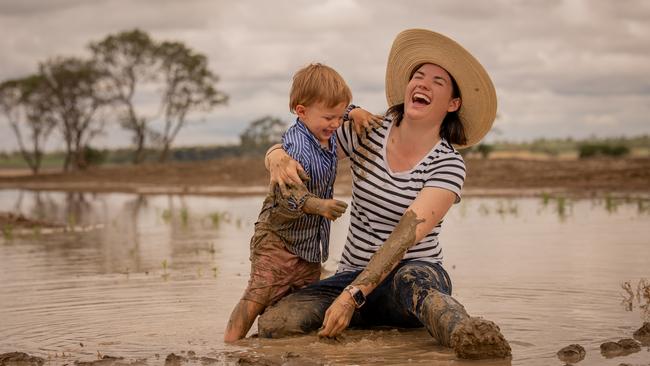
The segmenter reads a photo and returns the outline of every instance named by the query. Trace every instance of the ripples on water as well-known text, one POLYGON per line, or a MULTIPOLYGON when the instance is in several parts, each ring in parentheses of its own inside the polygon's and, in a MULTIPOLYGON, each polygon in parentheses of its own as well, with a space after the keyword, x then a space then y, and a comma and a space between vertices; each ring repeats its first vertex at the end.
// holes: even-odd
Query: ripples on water
MULTIPOLYGON (((222 341, 224 325, 246 284, 249 271, 248 243, 263 197, 228 198, 180 196, 142 196, 116 194, 43 193, 0 191, 1 211, 21 212, 30 217, 51 220, 78 227, 74 232, 14 231, 0 240, 0 353, 20 350, 47 358, 60 365, 75 359, 93 360, 99 353, 125 357, 129 359, 148 358, 155 365, 158 354, 161 362, 168 353, 193 351, 200 356, 219 357, 225 351, 278 356, 300 354, 301 359, 340 364, 432 364, 458 364, 450 350, 437 346, 425 330, 399 330, 348 331, 340 343, 325 343, 312 336, 275 340, 248 339, 236 346, 225 346, 222 341), (72 358, 61 358, 63 351, 72 358)), ((587 350, 586 364, 650 363, 648 347, 633 355, 607 360, 598 353, 601 342, 629 337, 648 315, 639 309, 639 300, 626 312, 621 282, 650 278, 650 217, 648 201, 611 199, 571 201, 560 198, 543 197, 536 199, 498 199, 466 198, 447 215, 441 241, 444 245, 445 265, 454 281, 454 294, 471 313, 496 321, 512 344, 514 365, 537 365, 560 364, 554 353, 566 344, 581 343, 587 350)), ((333 272, 345 238, 349 217, 344 217, 333 224, 332 257, 324 268, 333 272)), ((510 364, 506 362, 484 362, 480 364, 510 364)))

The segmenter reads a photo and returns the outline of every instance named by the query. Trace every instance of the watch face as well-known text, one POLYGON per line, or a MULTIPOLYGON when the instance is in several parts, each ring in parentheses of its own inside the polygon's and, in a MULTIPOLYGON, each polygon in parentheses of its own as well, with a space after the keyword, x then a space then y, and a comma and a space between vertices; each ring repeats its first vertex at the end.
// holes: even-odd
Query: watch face
POLYGON ((358 307, 360 307, 364 304, 366 300, 364 294, 358 289, 357 288, 353 295, 353 299, 358 307))

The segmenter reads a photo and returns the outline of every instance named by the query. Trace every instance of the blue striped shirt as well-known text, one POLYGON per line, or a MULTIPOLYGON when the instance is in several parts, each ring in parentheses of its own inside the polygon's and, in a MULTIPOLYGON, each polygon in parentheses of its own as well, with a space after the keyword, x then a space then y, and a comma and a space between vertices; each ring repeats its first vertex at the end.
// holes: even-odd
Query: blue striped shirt
MULTIPOLYGON (((322 199, 331 199, 333 195, 333 186, 335 181, 337 161, 336 150, 336 138, 333 134, 329 141, 329 148, 324 148, 303 122, 296 118, 296 123, 289 128, 282 137, 282 147, 292 158, 300 163, 310 178, 305 185, 310 193, 322 199)), ((310 262, 323 262, 327 260, 329 253, 330 221, 319 215, 305 214, 292 223, 289 229, 284 232, 285 243, 289 251, 310 262)), ((300 204, 289 200, 289 204, 296 207, 300 204)))

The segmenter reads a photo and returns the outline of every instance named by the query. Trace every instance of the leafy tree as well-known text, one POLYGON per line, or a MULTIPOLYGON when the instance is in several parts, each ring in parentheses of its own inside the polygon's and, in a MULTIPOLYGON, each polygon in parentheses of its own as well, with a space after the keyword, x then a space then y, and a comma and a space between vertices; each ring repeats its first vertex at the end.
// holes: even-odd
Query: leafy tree
POLYGON ((47 139, 56 125, 56 120, 53 115, 50 105, 51 94, 42 75, 33 75, 21 79, 9 80, 0 84, 0 109, 5 116, 16 136, 21 154, 34 174, 38 174, 43 156, 43 148, 47 139), (26 146, 23 137, 24 128, 28 133, 31 146, 29 150, 26 146))
POLYGON ((118 118, 123 128, 133 132, 133 141, 135 145, 135 152, 133 156, 133 162, 137 164, 143 161, 145 153, 144 149, 146 136, 148 131, 148 122, 155 118, 154 116, 145 116, 145 112, 136 110, 135 103, 138 87, 143 88, 149 83, 153 83, 156 77, 155 60, 156 46, 147 33, 137 29, 108 36, 102 40, 89 45, 98 68, 102 69, 107 74, 108 88, 110 96, 118 108, 118 118))
POLYGON ((196 53, 180 42, 154 42, 146 32, 137 29, 108 36, 104 39, 89 46, 99 67, 109 74, 111 96, 123 110, 119 115, 122 126, 133 132, 136 149, 134 156, 134 163, 141 163, 144 159, 145 148, 147 137, 162 146, 160 161, 168 159, 170 146, 178 133, 185 123, 189 113, 196 110, 208 111, 217 105, 227 102, 227 96, 213 87, 219 79, 208 68, 207 58, 203 55, 196 53), (160 92, 155 97, 158 112, 148 116, 140 109, 136 111, 135 100, 144 93, 155 93, 154 89, 160 92), (163 131, 156 131, 149 127, 150 122, 162 118, 164 125, 163 131))
POLYGON ((41 64, 40 69, 41 74, 46 81, 47 88, 50 95, 50 111, 56 120, 66 144, 66 155, 64 163, 64 170, 68 171, 71 166, 75 169, 84 169, 87 165, 85 158, 85 148, 93 138, 103 131, 104 121, 96 118, 96 113, 100 107, 109 102, 104 92, 106 87, 102 85, 105 79, 105 74, 96 68, 94 62, 72 57, 51 59, 41 64))
POLYGON ((160 135, 162 150, 159 160, 162 162, 167 160, 171 143, 175 138, 181 127, 185 124, 187 116, 192 110, 198 109, 209 111, 215 106, 226 103, 228 99, 227 95, 215 89, 214 84, 218 82, 218 77, 209 70, 207 58, 203 55, 194 52, 183 44, 178 42, 163 42, 157 49, 157 54, 161 64, 161 72, 165 81, 165 89, 162 99, 163 116, 165 125, 163 131, 160 135))
POLYGON ((264 151, 271 145, 281 141, 282 134, 286 131, 287 125, 285 122, 276 117, 265 116, 250 123, 248 127, 240 136, 240 145, 243 151, 257 152, 264 151))

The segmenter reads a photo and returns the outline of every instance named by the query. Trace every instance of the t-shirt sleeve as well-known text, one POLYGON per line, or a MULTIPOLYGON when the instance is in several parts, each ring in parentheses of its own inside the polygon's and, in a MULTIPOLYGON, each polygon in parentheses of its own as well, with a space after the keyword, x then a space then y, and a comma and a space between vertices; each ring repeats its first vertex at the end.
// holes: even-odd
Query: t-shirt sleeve
POLYGON ((447 154, 438 157, 428 176, 425 180, 424 187, 430 187, 446 189, 452 192, 456 195, 455 203, 460 202, 462 189, 466 175, 465 164, 463 159, 459 152, 455 152, 447 154))
POLYGON ((337 129, 336 134, 338 146, 341 148, 345 155, 345 156, 350 157, 353 150, 353 141, 355 141, 356 137, 352 124, 351 120, 345 120, 341 126, 337 129))

